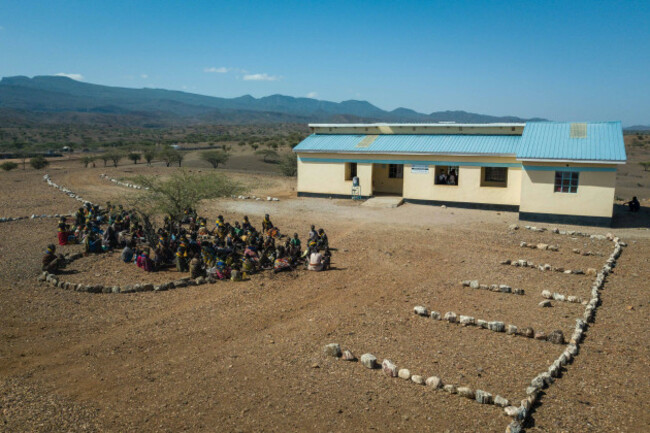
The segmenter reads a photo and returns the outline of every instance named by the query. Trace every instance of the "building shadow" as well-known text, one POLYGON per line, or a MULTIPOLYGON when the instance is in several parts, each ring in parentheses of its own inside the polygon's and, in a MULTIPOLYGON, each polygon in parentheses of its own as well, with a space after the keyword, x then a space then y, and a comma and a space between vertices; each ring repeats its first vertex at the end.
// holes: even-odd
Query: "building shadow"
POLYGON ((615 204, 612 221, 612 228, 650 228, 650 208, 642 206, 638 212, 630 212, 628 205, 619 204, 615 204))

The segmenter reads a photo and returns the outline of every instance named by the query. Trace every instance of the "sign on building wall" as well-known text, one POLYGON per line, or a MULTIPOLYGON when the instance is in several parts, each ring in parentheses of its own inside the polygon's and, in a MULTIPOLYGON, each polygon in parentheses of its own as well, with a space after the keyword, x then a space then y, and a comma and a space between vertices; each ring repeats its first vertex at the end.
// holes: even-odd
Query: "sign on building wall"
POLYGON ((411 173, 414 174, 428 174, 429 172, 429 165, 427 164, 413 164, 411 167, 411 173))

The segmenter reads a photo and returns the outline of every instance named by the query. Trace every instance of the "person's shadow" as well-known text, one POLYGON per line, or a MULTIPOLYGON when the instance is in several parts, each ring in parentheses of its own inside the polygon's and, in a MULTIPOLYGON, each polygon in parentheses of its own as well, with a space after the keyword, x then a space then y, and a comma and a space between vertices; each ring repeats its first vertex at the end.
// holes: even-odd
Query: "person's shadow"
POLYGON ((639 212, 631 212, 628 205, 619 204, 615 204, 612 221, 612 228, 650 228, 650 208, 641 205, 639 212))

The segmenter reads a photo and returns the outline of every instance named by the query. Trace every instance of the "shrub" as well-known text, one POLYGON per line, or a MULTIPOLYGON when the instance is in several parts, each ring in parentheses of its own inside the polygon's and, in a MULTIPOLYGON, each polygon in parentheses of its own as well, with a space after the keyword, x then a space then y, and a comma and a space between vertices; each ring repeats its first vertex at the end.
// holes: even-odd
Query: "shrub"
POLYGON ((18 166, 18 164, 14 162, 10 161, 6 161, 0 165, 0 168, 5 171, 10 171, 16 169, 18 166))
POLYGON ((650 168, 650 161, 647 161, 643 162, 639 162, 639 163, 644 169, 644 171, 648 171, 650 168))
POLYGON ((32 157, 30 160, 30 164, 33 168, 38 170, 46 167, 49 165, 49 161, 48 161, 41 155, 37 155, 39 156, 32 157))
POLYGON ((266 163, 270 162, 273 160, 277 160, 278 156, 279 157, 278 153, 274 150, 270 149, 260 149, 255 152, 255 154, 263 156, 263 161, 266 163))
POLYGON ((177 150, 171 148, 167 148, 160 153, 160 157, 167 167, 174 163, 178 162, 180 167, 183 159, 183 155, 177 150))
POLYGON ((84 156, 81 160, 81 161, 84 165, 86 168, 92 163, 94 162, 95 158, 91 156, 84 156))
POLYGON ((297 175, 297 153, 292 152, 283 156, 280 162, 280 169, 282 173, 286 176, 290 176, 292 177, 297 175))
POLYGON ((201 152, 200 157, 203 160, 209 163, 216 169, 219 164, 225 164, 229 159, 230 155, 224 151, 218 150, 208 151, 201 152))
POLYGON ((113 162, 114 167, 117 167, 119 162, 123 157, 123 155, 121 152, 115 151, 113 152, 112 152, 108 155, 110 160, 113 162))

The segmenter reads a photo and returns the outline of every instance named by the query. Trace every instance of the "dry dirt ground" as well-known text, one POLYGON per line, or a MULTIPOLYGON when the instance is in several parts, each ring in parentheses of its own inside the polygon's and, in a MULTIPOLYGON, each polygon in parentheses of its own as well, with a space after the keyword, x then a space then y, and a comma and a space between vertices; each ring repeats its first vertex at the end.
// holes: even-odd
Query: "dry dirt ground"
MULTIPOLYGON (((222 200, 206 203, 200 212, 213 218, 220 212, 232 222, 246 214, 257 224, 267 212, 284 233, 298 232, 304 239, 310 224, 325 228, 334 247, 333 270, 321 273, 260 274, 243 283, 224 282, 169 291, 125 294, 93 294, 63 291, 36 282, 43 246, 56 240, 56 222, 50 219, 0 223, 0 431, 19 432, 341 431, 503 432, 509 421, 502 410, 366 369, 362 365, 324 356, 323 346, 336 341, 359 356, 367 351, 423 376, 437 375, 446 383, 482 389, 517 402, 524 397, 527 383, 562 353, 563 346, 414 316, 414 305, 549 331, 561 328, 567 338, 584 306, 553 301, 553 308, 538 308, 542 289, 588 297, 593 277, 542 272, 500 265, 502 259, 520 258, 571 268, 600 268, 607 257, 575 255, 572 248, 611 254, 611 242, 507 228, 516 221, 516 214, 409 205, 393 209, 369 209, 351 201, 295 198, 292 182, 280 177, 258 175, 249 185, 257 192, 282 197, 281 202, 222 200), (464 288, 458 283, 466 278, 524 288, 527 294, 520 296, 464 288), (520 249, 520 241, 558 244, 559 252, 520 249)), ((650 431, 650 356, 649 325, 650 231, 628 227, 612 231, 629 243, 603 290, 601 306, 575 361, 545 393, 526 427, 528 432, 641 432, 650 431)), ((0 217, 72 211, 79 204, 43 182, 42 173, 19 170, 1 175, 0 217)), ((122 201, 139 193, 98 178, 100 172, 123 178, 133 175, 134 166, 89 170, 61 162, 47 169, 54 181, 95 202, 122 201)), ((146 274, 108 254, 76 260, 65 279, 101 284, 119 284, 176 279, 178 273, 146 274)), ((164 176, 171 169, 142 167, 137 169, 164 176)), ((604 234, 605 229, 581 229, 604 234)))

